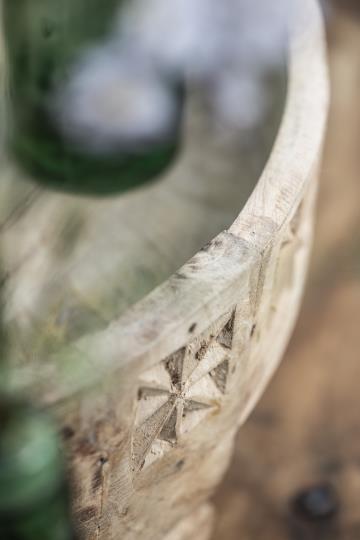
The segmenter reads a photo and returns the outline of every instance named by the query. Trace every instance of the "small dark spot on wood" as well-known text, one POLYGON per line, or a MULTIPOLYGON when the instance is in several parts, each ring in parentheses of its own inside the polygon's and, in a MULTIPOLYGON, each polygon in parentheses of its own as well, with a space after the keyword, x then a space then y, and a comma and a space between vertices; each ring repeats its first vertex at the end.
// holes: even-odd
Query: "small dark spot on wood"
POLYGON ((97 507, 93 506, 90 506, 81 511, 77 514, 77 518, 80 523, 83 523, 88 521, 96 517, 98 512, 97 507))
POLYGON ((197 323, 193 323, 190 327, 189 329, 189 333, 193 333, 195 330, 197 326, 197 323))
POLYGON ((256 323, 255 325, 254 323, 251 329, 250 336, 251 337, 253 337, 257 327, 256 323))
POLYGON ((101 456, 99 460, 99 463, 102 465, 106 464, 107 462, 108 464, 108 458, 104 456, 101 456))
POLYGON ((69 426, 65 426, 62 430, 61 432, 62 436, 65 440, 67 440, 71 438, 75 435, 75 433, 74 429, 69 426))
POLYGON ((207 252, 210 248, 212 246, 212 242, 210 242, 212 241, 208 242, 199 250, 202 251, 207 252))
POLYGON ((188 279, 188 276, 184 273, 180 272, 176 272, 175 274, 176 278, 181 279, 179 280, 184 280, 188 279))
POLYGON ((221 239, 217 238, 212 242, 215 247, 221 247, 223 245, 223 241, 221 239))
POLYGON ((197 261, 190 261, 189 263, 188 261, 187 268, 193 271, 197 271, 198 269, 198 265, 197 261))
POLYGON ((181 459, 183 460, 179 460, 176 464, 176 469, 179 471, 183 469, 181 468, 183 468, 185 464, 185 460, 181 459))

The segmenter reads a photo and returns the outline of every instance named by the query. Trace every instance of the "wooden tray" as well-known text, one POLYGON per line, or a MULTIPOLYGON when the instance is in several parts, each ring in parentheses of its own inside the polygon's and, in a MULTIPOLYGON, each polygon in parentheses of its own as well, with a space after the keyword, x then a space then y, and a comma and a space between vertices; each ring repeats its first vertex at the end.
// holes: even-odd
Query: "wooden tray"
POLYGON ((174 169, 157 184, 114 199, 73 198, 38 188, 3 157, 0 209, 0 234, 3 257, 6 310, 5 315, 13 373, 12 385, 53 410, 62 429, 74 481, 74 509, 79 527, 86 539, 188 540, 209 538, 213 509, 206 503, 227 469, 237 428, 246 420, 278 364, 293 328, 301 299, 311 245, 318 166, 321 155, 328 101, 327 70, 322 20, 315 0, 303 0, 290 41, 286 81, 281 73, 272 87, 274 113, 258 135, 256 147, 231 144, 210 135, 204 117, 190 109, 185 150, 174 169))

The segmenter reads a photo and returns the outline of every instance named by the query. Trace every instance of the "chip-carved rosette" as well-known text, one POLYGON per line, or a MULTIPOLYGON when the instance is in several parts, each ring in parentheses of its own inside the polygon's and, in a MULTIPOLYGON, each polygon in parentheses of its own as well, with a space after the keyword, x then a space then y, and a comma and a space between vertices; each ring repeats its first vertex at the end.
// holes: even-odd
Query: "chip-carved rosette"
POLYGON ((185 347, 181 348, 141 375, 139 381, 136 412, 132 435, 131 454, 132 472, 136 475, 162 457, 180 443, 210 415, 219 413, 228 389, 229 377, 234 371, 234 357, 232 353, 235 328, 235 317, 236 313, 235 309, 222 317, 208 331, 197 337, 185 347))
POLYGON ((244 306, 231 310, 212 325, 210 329, 194 339, 185 347, 179 349, 139 376, 137 402, 131 438, 131 467, 134 478, 181 444, 186 444, 186 437, 206 421, 211 415, 221 413, 231 382, 237 389, 237 400, 244 401, 246 411, 247 395, 241 382, 256 379, 267 381, 272 365, 261 367, 263 361, 254 361, 254 357, 265 358, 269 351, 264 351, 259 339, 270 330, 273 323, 277 324, 277 312, 287 291, 293 294, 296 281, 303 278, 303 272, 297 273, 297 267, 304 268, 304 258, 308 258, 310 244, 307 237, 311 224, 311 217, 315 192, 311 189, 294 213, 276 246, 270 246, 269 251, 263 254, 259 274, 254 281, 254 296, 258 295, 258 301, 248 307, 253 313, 242 314, 241 320, 254 321, 253 327, 242 327, 237 315, 244 306), (238 381, 235 375, 236 366, 235 355, 239 356, 239 342, 235 352, 233 345, 236 334, 240 337, 242 348, 241 360, 242 376, 238 381), (262 278, 262 267, 267 269, 266 278, 262 278), (250 345, 249 356, 245 351, 250 345))

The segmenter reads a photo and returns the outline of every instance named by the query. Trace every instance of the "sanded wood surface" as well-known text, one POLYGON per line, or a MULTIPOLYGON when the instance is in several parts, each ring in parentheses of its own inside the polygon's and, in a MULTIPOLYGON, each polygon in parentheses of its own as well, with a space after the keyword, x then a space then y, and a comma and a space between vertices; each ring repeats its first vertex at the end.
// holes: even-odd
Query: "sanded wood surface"
POLYGON ((261 402, 238 436, 233 463, 215 500, 217 511, 216 529, 212 539, 235 540, 358 540, 360 536, 360 437, 359 424, 360 396, 359 391, 360 369, 360 159, 359 144, 360 122, 360 28, 358 19, 338 14, 332 22, 329 35, 332 91, 333 96, 319 199, 319 214, 309 283, 305 302, 297 328, 283 363, 261 402), (305 488, 324 484, 330 484, 337 495, 337 511, 331 519, 318 522, 299 517, 293 510, 292 498, 305 488))
MULTIPOLYGON (((185 162, 160 186, 113 201, 76 200, 45 192, 39 195, 30 192, 3 221, 2 242, 5 273, 5 318, 9 335, 9 354, 17 367, 11 372, 14 383, 29 391, 40 404, 51 407, 62 428, 73 481, 74 509, 77 526, 86 540, 161 540, 165 537, 192 540, 198 528, 205 539, 211 532, 203 528, 213 514, 206 502, 225 474, 232 452, 235 434, 255 405, 280 362, 295 323, 302 297, 312 240, 315 196, 327 113, 328 91, 324 31, 316 0, 303 0, 291 32, 288 60, 286 98, 281 123, 269 161, 249 198, 233 197, 241 192, 233 177, 240 164, 230 151, 227 159, 217 161, 194 182, 185 162), (117 303, 137 287, 127 288, 127 279, 142 277, 123 266, 122 251, 136 255, 136 270, 149 270, 153 289, 157 263, 163 261, 169 272, 178 271, 124 313, 117 303), (151 225, 159 227, 149 244, 144 218, 148 214, 148 201, 157 202, 151 225), (211 240, 178 270, 181 258, 210 233, 211 240), (224 196, 239 205, 233 225, 230 216, 235 206, 221 213, 224 196), (76 309, 79 300, 88 315, 90 306, 103 321, 95 318, 93 329, 84 313, 76 309), (231 170, 229 187, 217 182, 229 165, 231 170), (192 194, 183 207, 182 189, 185 184, 192 194), (50 338, 34 348, 36 336, 50 338), (159 255, 165 244, 170 261, 159 255), (130 234, 122 235, 119 229, 130 225, 130 234), (213 238, 225 217, 224 231, 213 238), (178 216, 179 208, 186 208, 186 217, 178 216), (165 212, 168 220, 158 220, 165 212), (79 319, 86 327, 77 326, 79 319)), ((211 150, 206 132, 194 159, 203 167, 211 150)), ((5 212, 20 195, 10 189, 2 204, 5 212)))

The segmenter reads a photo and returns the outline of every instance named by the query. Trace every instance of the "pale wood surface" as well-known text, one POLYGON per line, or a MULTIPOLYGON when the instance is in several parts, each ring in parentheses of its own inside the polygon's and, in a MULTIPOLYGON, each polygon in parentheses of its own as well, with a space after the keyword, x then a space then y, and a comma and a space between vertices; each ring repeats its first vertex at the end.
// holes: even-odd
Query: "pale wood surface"
MULTIPOLYGON (((224 475, 231 456, 236 431, 250 413, 280 361, 295 322, 301 298, 311 242, 318 167, 327 112, 326 60, 321 20, 314 0, 303 1, 291 44, 286 108, 271 158, 250 198, 241 199, 232 169, 228 189, 215 183, 231 163, 240 168, 232 153, 203 176, 211 183, 192 182, 193 168, 172 185, 177 195, 184 183, 193 191, 185 210, 192 228, 185 233, 181 228, 188 222, 175 215, 166 228, 170 261, 167 273, 209 236, 230 225, 232 213, 239 214, 232 227, 219 234, 165 282, 118 318, 123 309, 116 305, 119 290, 108 255, 116 247, 117 265, 121 268, 122 235, 114 234, 112 226, 124 214, 133 226, 128 244, 131 248, 142 230, 149 188, 140 205, 137 193, 115 202, 74 201, 64 196, 29 191, 20 197, 10 189, 2 199, 3 210, 15 208, 3 221, 2 242, 6 267, 7 320, 14 361, 18 364, 13 383, 29 389, 39 402, 51 406, 63 428, 74 481, 74 506, 76 518, 85 539, 160 540, 167 534, 193 536, 194 522, 203 520, 208 508, 203 506, 224 475), (71 339, 62 327, 64 319, 72 330, 76 326, 71 309, 79 296, 95 313, 94 329, 82 311, 78 318, 90 324, 71 339), (81 239, 67 260, 68 223, 81 239), (21 342, 34 322, 33 334, 49 340, 33 349, 34 338, 21 342), (69 292, 65 312, 58 309, 65 293, 69 292), (93 256, 86 259, 96 238, 96 265, 93 256), (107 280, 97 280, 97 265, 107 280), (227 203, 239 195, 230 211, 227 203), (81 224, 75 220, 80 208, 81 224), (57 297, 59 284, 62 288, 61 298, 57 297), (59 229, 63 242, 58 245, 59 229), (194 199, 197 209, 188 204, 194 199)), ((152 256, 158 261, 163 229, 157 233, 157 247, 148 244, 146 260, 152 256)), ((168 202, 162 190, 152 195, 159 213, 168 202)), ((177 212, 181 197, 174 198, 170 213, 177 212)), ((205 156, 200 153, 194 157, 203 165, 205 156)), ((211 150, 205 137, 204 154, 211 150)), ((143 241, 135 254, 142 255, 143 241)), ((152 224, 160 226, 155 215, 152 224)))

